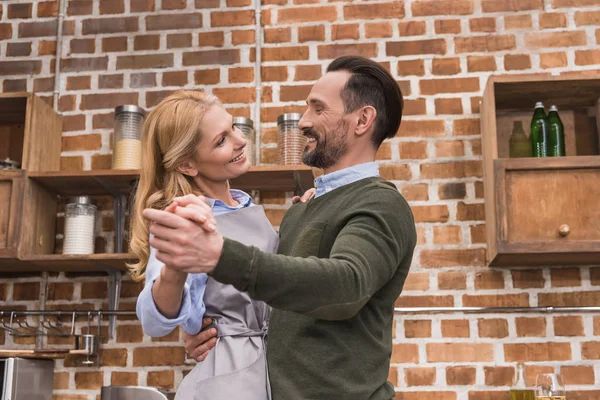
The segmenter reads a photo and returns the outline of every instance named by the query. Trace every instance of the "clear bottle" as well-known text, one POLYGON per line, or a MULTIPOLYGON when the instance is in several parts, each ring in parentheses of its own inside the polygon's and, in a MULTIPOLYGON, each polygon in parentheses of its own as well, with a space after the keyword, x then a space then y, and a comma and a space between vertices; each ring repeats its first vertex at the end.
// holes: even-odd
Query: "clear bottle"
POLYGON ((513 384, 510 389, 510 400, 535 400, 535 393, 534 389, 527 387, 525 380, 524 364, 518 363, 517 365, 515 377, 513 384))
POLYGON ((513 126, 513 130, 509 140, 509 154, 510 158, 531 157, 532 153, 532 149, 530 140, 528 136, 524 133, 523 125, 521 121, 514 121, 513 126))

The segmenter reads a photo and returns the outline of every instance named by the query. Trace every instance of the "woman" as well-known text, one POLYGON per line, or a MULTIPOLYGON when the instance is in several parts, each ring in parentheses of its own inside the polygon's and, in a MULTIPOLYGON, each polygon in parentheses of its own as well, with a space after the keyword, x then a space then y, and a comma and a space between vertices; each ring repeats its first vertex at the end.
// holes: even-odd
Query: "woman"
POLYGON ((265 215, 262 207, 253 205, 250 196, 244 192, 230 189, 228 181, 247 172, 251 164, 244 152, 246 142, 243 133, 232 124, 232 117, 216 97, 206 93, 191 91, 179 91, 164 99, 148 116, 144 125, 141 175, 136 193, 132 220, 131 249, 140 261, 129 266, 134 280, 145 279, 145 286, 137 301, 137 313, 145 333, 155 337, 165 336, 182 323, 186 332, 193 335, 200 331, 204 314, 210 315, 216 324, 218 335, 217 346, 183 380, 176 394, 176 400, 221 400, 229 399, 264 400, 271 399, 265 355, 265 341, 270 309, 265 303, 253 300, 229 285, 223 285, 202 274, 185 274, 171 269, 157 260, 155 250, 149 245, 149 222, 142 217, 143 208, 166 209, 184 216, 187 210, 171 203, 175 197, 187 195, 203 195, 212 209, 215 221, 207 221, 205 229, 217 229, 222 235, 259 248, 264 251, 273 252, 277 249, 278 237, 265 215))

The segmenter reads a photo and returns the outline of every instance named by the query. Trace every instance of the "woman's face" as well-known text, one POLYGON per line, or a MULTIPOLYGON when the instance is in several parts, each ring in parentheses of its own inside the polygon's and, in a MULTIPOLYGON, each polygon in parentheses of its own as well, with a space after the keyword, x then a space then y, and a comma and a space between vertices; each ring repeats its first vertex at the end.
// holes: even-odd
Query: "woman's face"
POLYGON ((200 124, 200 131, 202 136, 196 151, 194 163, 200 178, 209 181, 222 181, 238 177, 248 171, 251 164, 245 154, 246 140, 244 134, 232 124, 232 117, 221 105, 213 105, 205 115, 200 124))

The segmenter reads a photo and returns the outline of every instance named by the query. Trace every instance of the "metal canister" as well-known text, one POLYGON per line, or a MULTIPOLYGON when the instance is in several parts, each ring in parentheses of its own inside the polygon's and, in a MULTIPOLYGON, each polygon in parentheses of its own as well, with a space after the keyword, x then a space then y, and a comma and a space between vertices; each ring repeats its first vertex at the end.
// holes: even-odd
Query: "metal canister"
POLYGON ((256 138, 254 128, 254 124, 252 120, 244 117, 233 117, 233 124, 237 126, 245 135, 247 144, 246 143, 245 153, 248 160, 250 161, 251 165, 256 165, 255 148, 255 142, 256 138))
POLYGON ((137 169, 141 168, 141 138, 145 113, 143 109, 134 105, 122 105, 115 108, 115 120, 113 138, 113 150, 112 169, 137 169))
POLYGON ((277 119, 278 131, 277 137, 278 149, 278 164, 285 165, 289 165, 302 164, 302 155, 307 142, 307 139, 303 136, 301 131, 298 127, 298 123, 303 115, 299 113, 288 113, 280 115, 277 119))

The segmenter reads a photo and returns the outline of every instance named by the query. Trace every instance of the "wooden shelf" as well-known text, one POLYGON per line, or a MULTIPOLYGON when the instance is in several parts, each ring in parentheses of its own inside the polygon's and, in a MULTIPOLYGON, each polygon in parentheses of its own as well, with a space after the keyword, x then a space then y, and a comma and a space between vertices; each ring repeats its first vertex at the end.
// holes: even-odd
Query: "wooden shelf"
MULTIPOLYGON (((130 193, 133 185, 139 177, 139 172, 135 170, 94 170, 90 171, 75 171, 35 172, 27 175, 53 193, 62 196, 93 195, 106 195, 115 194, 112 192, 130 193)), ((297 166, 257 166, 251 167, 250 171, 244 175, 231 181, 232 188, 243 190, 288 191, 295 191, 298 187, 303 191, 313 187, 315 174, 310 167, 299 165, 297 166)))
MULTIPOLYGON (((109 270, 111 269, 126 272, 127 268, 125 264, 127 262, 133 261, 135 257, 133 255, 125 253, 106 253, 102 254, 80 255, 66 255, 58 254, 38 255, 22 257, 20 261, 28 265, 28 267, 18 266, 10 271, 27 270, 34 267, 36 270, 62 272, 66 271, 73 272, 96 272, 109 270)), ((1 268, 6 272, 7 268, 1 268)))

